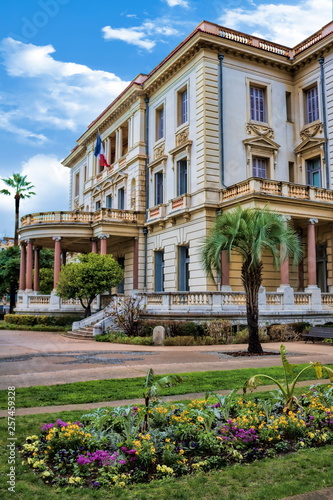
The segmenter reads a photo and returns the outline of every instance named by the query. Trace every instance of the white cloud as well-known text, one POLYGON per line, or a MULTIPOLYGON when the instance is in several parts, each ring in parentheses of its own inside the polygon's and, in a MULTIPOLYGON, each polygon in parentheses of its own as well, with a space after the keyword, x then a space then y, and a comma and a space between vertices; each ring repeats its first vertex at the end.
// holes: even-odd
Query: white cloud
MULTIPOLYGON (((53 155, 37 154, 26 161, 22 163, 20 174, 27 176, 27 181, 31 182, 34 187, 33 191, 37 194, 25 199, 21 200, 20 207, 20 216, 30 213, 50 211, 69 210, 69 169, 62 166, 59 160, 53 155)), ((12 236, 14 229, 14 192, 12 196, 0 195, 0 205, 1 231, 3 235, 12 236)), ((0 179, 0 189, 8 188, 0 179)))
POLYGON ((187 8, 190 6, 186 0, 166 0, 166 3, 171 7, 177 6, 181 6, 187 8))
POLYGON ((141 31, 137 31, 141 28, 122 28, 114 29, 110 26, 106 26, 102 28, 103 36, 104 40, 120 40, 130 44, 132 44, 145 49, 149 51, 155 46, 155 42, 147 39, 146 34, 141 31))
POLYGON ((11 94, 11 108, 9 112, 4 106, 0 123, 0 128, 16 134, 20 139, 24 138, 40 145, 47 140, 44 134, 36 133, 35 127, 47 129, 66 129, 75 131, 87 124, 107 106, 129 83, 122 80, 114 74, 104 71, 93 70, 84 65, 68 62, 57 61, 52 55, 55 51, 52 45, 40 46, 22 43, 11 38, 5 38, 0 44, 0 51, 3 57, 3 64, 8 75, 27 83, 21 91, 16 91, 11 94), (24 123, 25 127, 20 126, 24 123))
POLYGON ((159 42, 161 37, 178 35, 177 30, 167 25, 168 21, 164 19, 156 19, 153 21, 146 21, 140 26, 125 28, 113 28, 109 26, 102 27, 103 37, 106 40, 120 40, 125 42, 150 51, 156 46, 156 36, 159 42))
POLYGON ((224 26, 254 34, 257 36, 288 46, 293 46, 297 44, 329 22, 330 22, 332 13, 332 4, 331 0, 303 0, 293 5, 281 3, 277 4, 264 4, 256 5, 256 7, 248 10, 242 7, 225 10, 224 14, 219 18, 218 22, 224 26))

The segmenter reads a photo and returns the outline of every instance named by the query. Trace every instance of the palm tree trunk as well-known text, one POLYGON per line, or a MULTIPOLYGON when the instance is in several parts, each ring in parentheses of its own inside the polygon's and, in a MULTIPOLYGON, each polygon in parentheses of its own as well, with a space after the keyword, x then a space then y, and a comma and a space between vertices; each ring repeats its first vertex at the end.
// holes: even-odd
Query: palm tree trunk
POLYGON ((15 224, 14 241, 14 245, 17 246, 18 244, 18 237, 19 219, 19 213, 20 195, 18 194, 16 194, 14 198, 15 198, 15 224))
POLYGON ((263 351, 259 338, 259 328, 258 324, 259 320, 259 312, 258 297, 259 291, 262 281, 262 262, 257 266, 250 266, 250 256, 243 264, 241 274, 242 280, 246 295, 246 302, 247 322, 249 334, 248 348, 248 352, 253 354, 262 353, 263 351))

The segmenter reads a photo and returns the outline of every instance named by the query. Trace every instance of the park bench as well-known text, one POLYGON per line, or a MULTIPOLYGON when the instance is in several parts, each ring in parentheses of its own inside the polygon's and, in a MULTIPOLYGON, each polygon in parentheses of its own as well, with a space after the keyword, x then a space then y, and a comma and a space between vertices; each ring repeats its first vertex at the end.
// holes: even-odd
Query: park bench
POLYGON ((333 339, 333 328, 331 327, 322 327, 318 326, 320 327, 311 327, 309 331, 306 333, 302 334, 302 337, 306 339, 305 343, 309 340, 312 340, 313 344, 315 339, 333 339))

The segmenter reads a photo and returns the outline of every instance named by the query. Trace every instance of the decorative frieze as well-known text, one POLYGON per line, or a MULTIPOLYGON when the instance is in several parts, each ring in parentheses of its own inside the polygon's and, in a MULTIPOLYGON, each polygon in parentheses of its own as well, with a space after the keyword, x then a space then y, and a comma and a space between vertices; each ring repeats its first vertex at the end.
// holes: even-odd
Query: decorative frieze
POLYGON ((165 150, 165 144, 163 143, 154 149, 154 160, 157 160, 164 156, 165 150))
POLYGON ((184 144, 188 141, 189 135, 189 129, 187 128, 182 130, 176 134, 176 147, 178 147, 184 144))
POLYGON ((307 138, 311 138, 314 137, 323 132, 323 123, 320 122, 303 128, 300 132, 300 135, 303 140, 307 138))
POLYGON ((264 137, 272 139, 274 138, 274 132, 272 128, 263 125, 250 123, 246 123, 246 130, 247 134, 252 135, 254 135, 260 137, 264 137))

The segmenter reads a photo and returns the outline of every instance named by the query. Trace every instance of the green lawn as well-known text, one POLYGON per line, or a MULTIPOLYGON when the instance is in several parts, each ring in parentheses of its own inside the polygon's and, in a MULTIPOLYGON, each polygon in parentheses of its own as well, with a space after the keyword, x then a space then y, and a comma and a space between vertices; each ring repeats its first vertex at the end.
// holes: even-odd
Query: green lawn
MULTIPOLYGON (((141 398, 144 377, 127 379, 117 379, 79 382, 60 385, 28 387, 16 389, 16 408, 69 404, 73 404, 141 398)), ((162 390, 160 395, 175 395, 199 392, 226 390, 241 388, 248 378, 258 373, 266 374, 283 381, 283 370, 281 366, 262 368, 249 368, 234 370, 198 372, 179 374, 184 380, 179 385, 162 390)), ((0 409, 6 409, 7 391, 3 389, 0 393, 0 409)), ((313 380, 315 376, 313 370, 307 370, 300 378, 300 380, 313 380)), ((300 371, 307 364, 301 364, 296 366, 296 371, 300 371)), ((263 384, 267 385, 269 381, 263 379, 263 384)))
MULTIPOLYGON (((80 500, 98 499, 123 500, 171 500, 214 500, 218 499, 233 500, 276 500, 300 493, 333 486, 332 461, 333 446, 328 446, 316 449, 308 449, 292 454, 277 458, 258 461, 248 465, 238 465, 227 467, 219 471, 187 477, 178 480, 170 479, 134 486, 128 489, 107 491, 103 490, 88 490, 69 488, 60 490, 56 490, 44 485, 40 479, 26 466, 21 466, 21 458, 17 454, 16 463, 16 486, 15 493, 8 492, 7 477, 9 466, 7 462, 8 453, 7 444, 7 419, 0 419, 1 448, 0 459, 0 490, 7 496, 11 495, 14 499, 25 500, 35 499, 40 500, 67 500, 68 498, 80 500)), ((54 421, 60 417, 65 420, 77 420, 84 412, 76 412, 16 417, 17 431, 17 445, 23 442, 26 436, 39 432, 39 428, 43 423, 54 421)))

